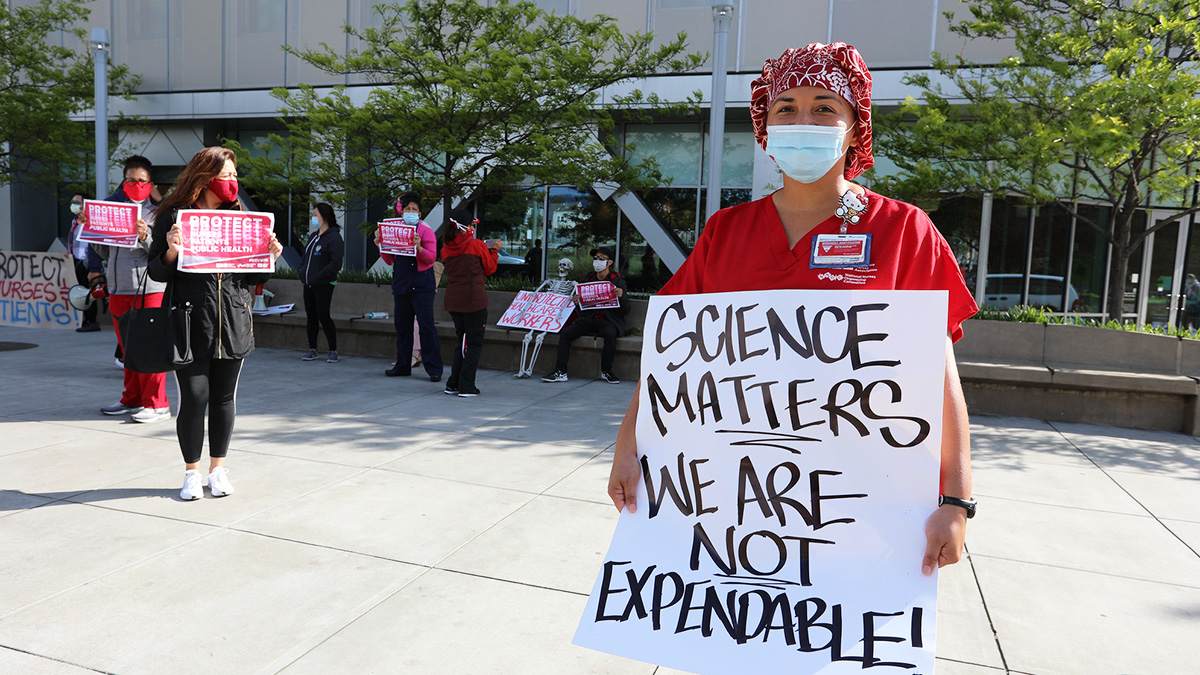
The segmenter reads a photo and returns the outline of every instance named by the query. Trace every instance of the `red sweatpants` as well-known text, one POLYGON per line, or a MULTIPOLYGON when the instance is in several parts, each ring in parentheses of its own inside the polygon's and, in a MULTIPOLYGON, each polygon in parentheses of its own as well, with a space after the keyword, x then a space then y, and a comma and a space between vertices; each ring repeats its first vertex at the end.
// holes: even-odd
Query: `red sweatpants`
MULTIPOLYGON (((139 406, 147 408, 168 408, 169 404, 165 392, 165 373, 146 374, 124 369, 124 391, 120 403, 129 406, 139 406)), ((109 296, 109 310, 116 328, 118 318, 134 306, 138 296, 134 294, 109 296)), ((138 307, 161 307, 163 293, 159 293, 147 293, 144 297, 144 303, 138 302, 138 307)), ((119 327, 117 333, 118 342, 121 342, 119 327)), ((124 344, 120 345, 124 351, 124 344)))

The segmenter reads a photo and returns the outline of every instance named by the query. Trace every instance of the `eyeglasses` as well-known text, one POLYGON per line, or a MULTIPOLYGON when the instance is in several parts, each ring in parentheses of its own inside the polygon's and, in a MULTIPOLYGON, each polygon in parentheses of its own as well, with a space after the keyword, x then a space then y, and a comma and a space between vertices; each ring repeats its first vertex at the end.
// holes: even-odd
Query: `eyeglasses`
POLYGON ((597 261, 609 261, 610 259, 606 257, 601 256, 597 255, 599 256, 594 256, 593 259, 597 261))
POLYGON ((149 180, 134 179, 130 179, 126 178, 123 182, 127 184, 131 184, 135 185, 140 184, 149 184, 153 182, 149 180))

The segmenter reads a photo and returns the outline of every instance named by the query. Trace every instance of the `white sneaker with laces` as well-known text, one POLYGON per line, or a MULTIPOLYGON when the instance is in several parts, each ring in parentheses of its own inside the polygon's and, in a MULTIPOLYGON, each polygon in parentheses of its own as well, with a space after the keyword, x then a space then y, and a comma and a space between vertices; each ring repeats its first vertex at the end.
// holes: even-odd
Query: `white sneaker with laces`
POLYGON ((233 492, 233 487, 228 477, 228 472, 226 468, 222 466, 213 469, 208 478, 208 482, 211 493, 213 497, 220 497, 228 495, 233 492))
POLYGON ((198 470, 187 470, 185 473, 184 482, 180 494, 181 499, 185 501, 190 501, 200 499, 203 495, 203 488, 201 479, 201 475, 198 470))
POLYGON ((169 406, 162 408, 144 408, 131 416, 132 421, 140 423, 151 423, 170 418, 171 415, 169 406))

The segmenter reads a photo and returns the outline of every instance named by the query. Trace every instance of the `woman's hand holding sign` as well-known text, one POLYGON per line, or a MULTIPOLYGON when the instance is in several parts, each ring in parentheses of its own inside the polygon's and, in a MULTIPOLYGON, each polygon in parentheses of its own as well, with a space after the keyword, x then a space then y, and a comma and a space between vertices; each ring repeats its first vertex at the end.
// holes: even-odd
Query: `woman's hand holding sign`
POLYGON ((162 255, 163 261, 168 264, 173 264, 177 261, 182 248, 182 229, 180 223, 176 222, 168 232, 166 238, 168 249, 162 255))
POLYGON ((277 238, 276 234, 272 231, 270 237, 269 250, 275 261, 281 255, 283 248, 277 238))
POLYGON ((150 233, 149 227, 145 220, 140 217, 137 221, 137 232, 139 241, 146 241, 150 233))
POLYGON ((640 389, 640 382, 636 387, 630 407, 618 431, 614 452, 614 456, 608 488, 608 493, 618 511, 627 508, 631 514, 637 512, 636 489, 641 476, 641 469, 637 453, 636 426, 640 389))

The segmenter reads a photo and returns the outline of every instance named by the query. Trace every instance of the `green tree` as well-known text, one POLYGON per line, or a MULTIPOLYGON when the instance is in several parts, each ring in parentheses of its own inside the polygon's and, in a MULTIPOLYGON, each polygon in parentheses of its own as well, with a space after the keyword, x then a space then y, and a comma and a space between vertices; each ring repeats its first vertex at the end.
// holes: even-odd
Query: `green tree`
MULTIPOLYGON (((67 168, 86 174, 90 147, 94 149, 92 125, 72 121, 71 116, 94 107, 93 59, 85 30, 76 27, 86 22, 90 12, 86 0, 38 0, 22 3, 0 1, 0 185, 11 183, 19 174, 30 180, 43 180, 57 175, 57 168, 67 168), (63 39, 63 46, 56 44, 59 31, 63 39)), ((123 66, 110 66, 108 80, 110 97, 131 99, 140 79, 123 66)))
POLYGON ((1138 211, 1151 203, 1186 204, 1200 182, 1200 4, 1193 0, 971 0, 970 18, 952 25, 953 32, 972 40, 1002 40, 1012 45, 1012 56, 990 66, 934 55, 934 70, 941 80, 924 75, 907 77, 906 83, 922 88, 921 100, 906 100, 899 112, 881 118, 879 152, 897 163, 901 175, 880 181, 884 188, 911 199, 936 199, 969 192, 1016 195, 1038 204, 1055 204, 1100 233, 1113 246, 1107 293, 1109 318, 1120 320, 1130 257, 1150 234, 1197 211, 1200 207, 1180 208, 1171 220, 1136 228, 1138 211), (1109 206, 1111 221, 1102 224, 1077 207, 1080 200, 1109 206))
POLYGON ((702 55, 686 53, 685 35, 656 48, 651 34, 625 34, 609 16, 584 19, 547 13, 531 3, 500 0, 489 7, 475 0, 415 0, 375 6, 379 26, 361 29, 346 26, 344 30, 360 47, 343 55, 323 43, 319 49, 284 49, 329 74, 363 78, 373 85, 364 97, 341 85, 326 92, 310 86, 272 92, 281 102, 287 132, 273 135, 255 156, 238 147, 251 186, 260 180, 278 191, 285 183, 295 192, 311 191, 333 201, 359 200, 407 186, 438 195, 447 213, 454 197, 464 197, 479 187, 569 185, 584 188, 603 180, 634 188, 661 179, 652 160, 633 164, 612 134, 617 115, 643 118, 666 104, 635 89, 626 94, 614 86, 665 71, 688 71, 702 63, 702 55))

